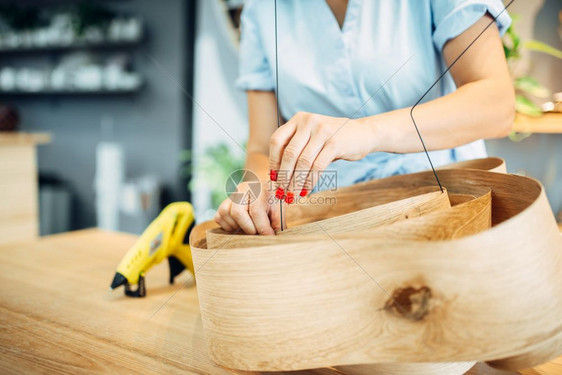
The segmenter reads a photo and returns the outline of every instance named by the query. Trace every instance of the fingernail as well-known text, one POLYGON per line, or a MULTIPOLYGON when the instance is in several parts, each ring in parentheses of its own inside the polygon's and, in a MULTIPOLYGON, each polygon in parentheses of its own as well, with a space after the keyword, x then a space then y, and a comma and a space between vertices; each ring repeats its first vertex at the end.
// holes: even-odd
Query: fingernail
POLYGON ((271 169, 270 172, 270 180, 273 181, 277 181, 277 176, 278 174, 276 170, 271 169))
POLYGON ((285 192, 283 188, 279 187, 278 188, 275 194, 275 197, 280 200, 285 198, 285 192))
POLYGON ((294 201, 294 193, 292 192, 288 192, 286 197, 285 202, 288 204, 292 204, 294 201))
POLYGON ((302 197, 305 197, 306 196, 308 192, 306 188, 303 188, 300 193, 301 198, 302 197))

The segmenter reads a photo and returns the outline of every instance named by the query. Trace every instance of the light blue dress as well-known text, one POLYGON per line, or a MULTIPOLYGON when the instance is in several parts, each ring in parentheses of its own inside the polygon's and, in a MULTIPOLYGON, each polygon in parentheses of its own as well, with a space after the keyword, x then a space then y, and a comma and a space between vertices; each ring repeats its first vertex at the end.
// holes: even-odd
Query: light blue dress
MULTIPOLYGON (((344 23, 341 29, 325 0, 277 0, 279 71, 279 104, 283 118, 290 119, 296 112, 303 111, 339 117, 361 118, 413 105, 446 68, 442 55, 442 49, 446 42, 462 33, 488 12, 494 18, 504 9, 501 0, 349 0, 344 23)), ((275 90, 274 0, 251 0, 246 2, 242 15, 242 29, 240 51, 240 74, 236 85, 243 90, 275 90)), ((337 186, 344 186, 371 179, 429 169, 429 164, 424 153, 403 154, 373 153, 359 161, 335 161, 328 169, 337 171, 337 186)), ((437 166, 460 160, 486 157, 484 142, 480 140, 454 149, 429 152, 433 162, 437 166)), ((452 92, 457 88, 449 73, 423 100, 428 101, 452 92)), ((511 20, 506 10, 496 21, 502 35, 510 25, 511 20)))

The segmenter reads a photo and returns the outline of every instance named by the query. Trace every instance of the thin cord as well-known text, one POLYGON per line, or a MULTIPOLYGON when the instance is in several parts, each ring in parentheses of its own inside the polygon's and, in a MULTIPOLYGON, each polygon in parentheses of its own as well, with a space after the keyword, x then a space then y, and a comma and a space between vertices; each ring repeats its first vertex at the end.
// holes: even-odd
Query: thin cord
POLYGON ((438 177, 428 152, 424 141, 421 135, 413 115, 413 112, 416 107, 434 87, 450 70, 457 62, 467 51, 483 34, 491 25, 495 23, 499 16, 504 13, 507 9, 515 0, 511 0, 504 8, 480 33, 463 51, 439 77, 430 87, 420 98, 410 110, 410 115, 419 138, 422 144, 425 153, 432 169, 433 173, 442 192, 443 192, 443 188, 438 177))
MULTIPOLYGON (((274 0, 274 12, 275 18, 274 22, 275 46, 275 67, 276 73, 275 71, 276 85, 276 107, 277 125, 278 129, 281 126, 279 104, 279 82, 278 77, 279 79, 278 68, 278 42, 277 29, 278 31, 277 22, 277 0, 274 0)), ((283 224, 283 202, 281 198, 279 201, 280 209, 280 213, 281 231, 285 230, 284 229, 283 224)))

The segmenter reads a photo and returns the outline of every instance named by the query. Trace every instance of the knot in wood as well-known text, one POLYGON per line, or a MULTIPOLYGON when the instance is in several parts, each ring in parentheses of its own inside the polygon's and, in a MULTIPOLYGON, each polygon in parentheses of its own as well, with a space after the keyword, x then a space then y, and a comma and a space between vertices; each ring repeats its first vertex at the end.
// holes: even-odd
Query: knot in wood
POLYGON ((422 320, 429 312, 429 302, 432 295, 430 287, 424 286, 417 288, 409 286, 404 288, 399 288, 395 290, 385 304, 384 309, 392 313, 397 316, 416 321, 422 320))

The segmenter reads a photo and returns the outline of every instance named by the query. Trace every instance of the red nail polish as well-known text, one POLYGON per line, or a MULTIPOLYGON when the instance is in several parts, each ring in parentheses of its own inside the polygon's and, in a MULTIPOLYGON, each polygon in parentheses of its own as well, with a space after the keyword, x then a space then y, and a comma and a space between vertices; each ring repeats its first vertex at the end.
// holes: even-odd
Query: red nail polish
POLYGON ((300 193, 301 198, 302 197, 305 197, 306 196, 308 192, 306 188, 303 188, 300 193))
POLYGON ((285 198, 285 192, 283 188, 279 187, 278 188, 275 194, 275 197, 280 200, 285 198))
POLYGON ((276 170, 272 170, 271 168, 270 173, 270 180, 273 181, 277 181, 277 176, 278 174, 276 170))
POLYGON ((292 204, 294 201, 294 193, 292 192, 288 192, 285 200, 287 204, 292 204))

